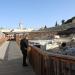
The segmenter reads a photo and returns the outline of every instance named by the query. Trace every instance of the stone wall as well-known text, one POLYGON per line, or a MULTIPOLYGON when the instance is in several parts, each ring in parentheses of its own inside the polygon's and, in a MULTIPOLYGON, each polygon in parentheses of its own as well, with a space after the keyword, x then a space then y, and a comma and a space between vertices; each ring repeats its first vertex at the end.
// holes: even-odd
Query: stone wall
POLYGON ((56 33, 57 35, 57 32, 29 32, 29 38, 32 39, 48 39, 53 38, 56 33))

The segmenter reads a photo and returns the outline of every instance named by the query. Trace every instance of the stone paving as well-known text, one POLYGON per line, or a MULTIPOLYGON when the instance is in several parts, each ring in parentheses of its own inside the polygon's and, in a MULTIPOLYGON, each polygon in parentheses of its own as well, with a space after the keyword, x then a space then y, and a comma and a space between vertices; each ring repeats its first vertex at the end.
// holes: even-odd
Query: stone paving
MULTIPOLYGON (((4 58, 5 59, 1 59, 0 62, 0 75, 35 75, 35 73, 34 73, 32 68, 30 64, 26 67, 23 67, 22 64, 22 55, 20 50, 19 47, 15 41, 11 41, 8 46, 7 49, 6 51, 5 49, 4 58)), ((2 50, 1 48, 0 50, 2 50)), ((7 44, 6 43, 6 45, 7 45, 7 44)), ((5 46, 4 45, 4 47, 5 47, 5 46)), ((1 53, 0 52, 0 54, 1 54, 1 53)))

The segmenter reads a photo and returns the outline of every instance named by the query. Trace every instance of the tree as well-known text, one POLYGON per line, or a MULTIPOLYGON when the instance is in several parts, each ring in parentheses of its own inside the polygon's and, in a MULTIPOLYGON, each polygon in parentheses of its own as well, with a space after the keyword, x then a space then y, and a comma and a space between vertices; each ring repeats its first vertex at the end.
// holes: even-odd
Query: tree
POLYGON ((56 20, 56 22, 55 27, 59 26, 58 25, 56 20))
POLYGON ((46 29, 48 27, 45 25, 44 29, 46 29))
POLYGON ((65 20, 62 20, 62 24, 66 23, 65 22, 65 20))

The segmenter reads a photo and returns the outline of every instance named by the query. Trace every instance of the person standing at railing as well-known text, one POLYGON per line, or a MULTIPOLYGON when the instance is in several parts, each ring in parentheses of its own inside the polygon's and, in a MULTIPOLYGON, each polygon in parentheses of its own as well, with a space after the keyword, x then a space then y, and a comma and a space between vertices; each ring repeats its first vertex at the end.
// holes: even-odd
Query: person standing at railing
POLYGON ((23 36, 23 37, 20 42, 20 48, 23 55, 23 66, 28 66, 28 64, 26 62, 27 55, 28 43, 28 37, 27 36, 23 36))

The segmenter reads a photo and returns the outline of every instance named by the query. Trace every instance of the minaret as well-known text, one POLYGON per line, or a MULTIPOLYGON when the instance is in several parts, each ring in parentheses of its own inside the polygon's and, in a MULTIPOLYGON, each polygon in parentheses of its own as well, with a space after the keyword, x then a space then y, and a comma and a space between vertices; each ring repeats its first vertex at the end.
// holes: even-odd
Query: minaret
POLYGON ((23 22, 21 20, 19 23, 19 28, 22 29, 23 29, 23 22))

